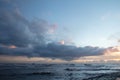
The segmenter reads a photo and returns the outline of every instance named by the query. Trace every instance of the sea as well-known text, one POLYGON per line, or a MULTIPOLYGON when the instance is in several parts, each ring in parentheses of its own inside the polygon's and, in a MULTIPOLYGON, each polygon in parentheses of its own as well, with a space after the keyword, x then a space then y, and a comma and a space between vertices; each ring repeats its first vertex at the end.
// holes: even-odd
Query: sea
POLYGON ((116 72, 120 72, 120 63, 62 63, 56 64, 58 63, 53 64, 45 63, 0 63, 0 80, 81 80, 92 77, 97 76, 103 74, 111 73, 116 72))

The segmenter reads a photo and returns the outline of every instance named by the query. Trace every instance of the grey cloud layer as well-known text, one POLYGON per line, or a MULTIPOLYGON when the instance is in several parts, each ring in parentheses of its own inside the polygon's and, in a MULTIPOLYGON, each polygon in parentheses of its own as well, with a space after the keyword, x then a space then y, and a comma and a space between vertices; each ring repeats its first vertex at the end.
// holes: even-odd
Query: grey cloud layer
POLYGON ((68 60, 74 59, 79 57, 86 56, 98 55, 102 55, 105 50, 104 48, 94 47, 89 46, 83 47, 78 47, 70 45, 62 45, 55 42, 52 42, 47 44, 46 41, 49 40, 48 35, 47 35, 49 31, 52 27, 51 25, 46 22, 47 21, 37 19, 33 21, 29 21, 18 12, 16 11, 6 12, 8 11, 3 11, 1 12, 0 13, 0 55, 6 55, 21 56, 36 57, 34 56, 41 57, 42 57, 57 58, 68 60), (12 46, 10 45, 14 45, 18 48, 14 48, 4 47, 7 46, 12 46))

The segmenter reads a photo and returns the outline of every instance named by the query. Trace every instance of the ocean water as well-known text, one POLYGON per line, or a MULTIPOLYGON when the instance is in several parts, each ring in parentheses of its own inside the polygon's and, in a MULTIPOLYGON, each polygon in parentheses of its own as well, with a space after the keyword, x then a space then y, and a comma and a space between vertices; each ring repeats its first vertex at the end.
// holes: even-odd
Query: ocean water
POLYGON ((0 80, 81 80, 83 79, 92 77, 97 76, 101 74, 105 74, 109 73, 118 72, 120 71, 120 64, 114 63, 115 64, 110 63, 112 64, 105 63, 103 64, 104 63, 99 64, 101 63, 84 64, 47 64, 31 63, 8 63, 10 64, 6 63, 0 63, 0 80))

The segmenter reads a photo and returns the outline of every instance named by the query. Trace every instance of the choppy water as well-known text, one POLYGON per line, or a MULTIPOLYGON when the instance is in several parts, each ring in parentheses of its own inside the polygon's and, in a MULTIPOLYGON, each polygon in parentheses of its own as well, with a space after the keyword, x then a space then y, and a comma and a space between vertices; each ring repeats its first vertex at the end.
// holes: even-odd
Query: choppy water
POLYGON ((80 80, 91 77, 106 73, 109 73, 116 72, 120 71, 120 64, 40 64, 36 63, 32 64, 22 63, 16 64, 18 63, 10 64, 1 63, 0 66, 0 80, 80 80))

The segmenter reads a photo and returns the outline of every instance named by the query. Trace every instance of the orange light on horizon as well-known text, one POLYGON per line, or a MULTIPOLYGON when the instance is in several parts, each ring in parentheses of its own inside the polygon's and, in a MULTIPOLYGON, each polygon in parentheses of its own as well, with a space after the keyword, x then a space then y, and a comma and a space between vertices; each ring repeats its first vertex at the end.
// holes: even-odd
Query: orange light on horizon
POLYGON ((2 47, 11 48, 11 49, 18 48, 14 45, 6 45, 2 44, 2 47))
POLYGON ((104 54, 105 55, 114 55, 112 56, 120 55, 120 46, 114 46, 116 47, 111 47, 106 50, 104 54))
POLYGON ((7 48, 13 48, 11 49, 17 48, 15 45, 12 45, 7 48))

